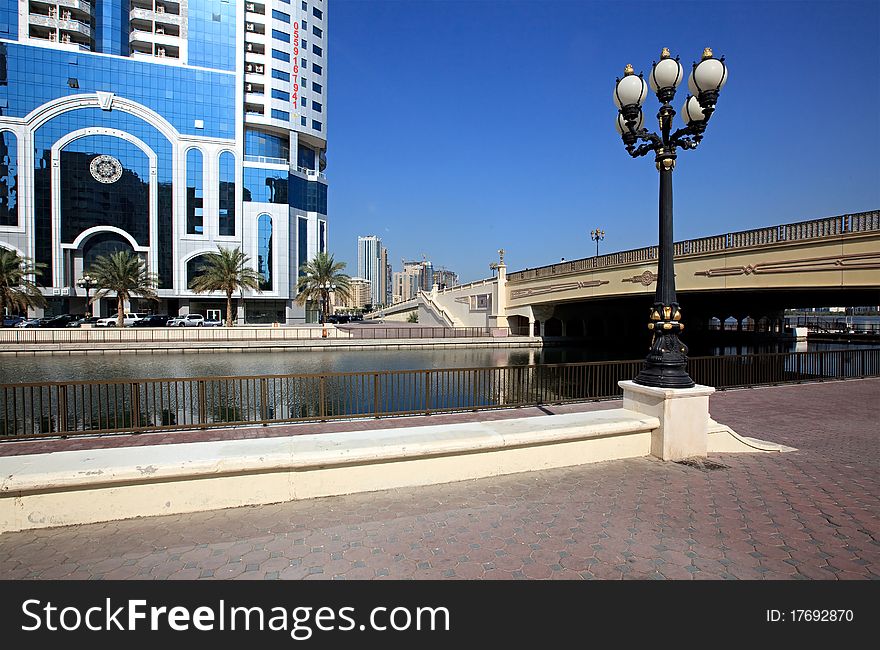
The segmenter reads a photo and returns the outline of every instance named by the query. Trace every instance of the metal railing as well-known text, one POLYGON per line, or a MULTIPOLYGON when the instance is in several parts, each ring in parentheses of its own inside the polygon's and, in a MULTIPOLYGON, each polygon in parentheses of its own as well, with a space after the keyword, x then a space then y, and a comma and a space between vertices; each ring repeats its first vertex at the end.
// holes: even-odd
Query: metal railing
MULTIPOLYGON (((369 418, 517 407, 620 397, 619 381, 633 378, 641 368, 642 360, 522 366, 254 376, 25 383, 0 385, 0 440, 148 431, 199 429, 231 426, 339 419, 369 418)), ((880 376, 880 348, 851 350, 691 358, 688 370, 697 383, 721 388, 880 376)))
MULTIPOLYGON (((860 233, 880 230, 880 210, 858 213, 725 234, 677 242, 673 245, 675 257, 747 248, 771 243, 805 241, 852 233, 860 233)), ((513 272, 506 277, 510 283, 568 273, 656 260, 658 256, 658 246, 640 248, 513 272)))
POLYGON ((511 336, 509 328, 469 327, 415 327, 404 325, 397 327, 377 327, 367 324, 342 325, 338 327, 332 325, 307 327, 226 327, 84 328, 0 328, 0 344, 123 344, 128 343, 221 342, 314 340, 327 339, 410 339, 433 338, 502 337, 511 336))
POLYGON ((786 327, 805 327, 815 332, 836 333, 880 334, 880 322, 855 322, 844 317, 840 318, 812 316, 786 316, 786 327))
POLYGON ((510 328, 486 327, 428 327, 412 326, 390 327, 355 326, 345 330, 351 339, 413 339, 432 338, 436 339, 457 338, 499 338, 512 336, 510 328))

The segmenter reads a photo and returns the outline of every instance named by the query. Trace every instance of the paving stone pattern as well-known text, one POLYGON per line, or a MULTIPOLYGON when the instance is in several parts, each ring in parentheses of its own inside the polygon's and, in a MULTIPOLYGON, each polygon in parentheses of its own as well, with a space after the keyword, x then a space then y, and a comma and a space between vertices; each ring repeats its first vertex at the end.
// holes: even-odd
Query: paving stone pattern
POLYGON ((710 470, 642 458, 432 486, 201 513, 0 534, 0 579, 657 579, 661 580, 872 579, 880 578, 880 511, 878 423, 880 380, 861 380, 723 392, 711 397, 711 415, 741 433, 797 447, 799 451, 785 454, 719 454, 711 458, 726 467, 710 470))

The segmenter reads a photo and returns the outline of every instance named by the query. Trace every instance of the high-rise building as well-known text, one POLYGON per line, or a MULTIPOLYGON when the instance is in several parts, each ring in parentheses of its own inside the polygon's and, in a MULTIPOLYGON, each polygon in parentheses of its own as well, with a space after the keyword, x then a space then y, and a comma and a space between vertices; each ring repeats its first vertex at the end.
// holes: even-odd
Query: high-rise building
POLYGON ((378 276, 379 289, 377 293, 378 300, 377 304, 386 305, 391 304, 388 298, 388 294, 391 287, 389 286, 390 280, 388 269, 389 268, 387 248, 382 247, 380 255, 379 265, 377 270, 378 276))
POLYGON ((441 289, 457 286, 459 282, 458 274, 444 268, 442 268, 433 272, 433 283, 441 289))
POLYGON ((174 314, 185 311, 202 313, 225 308, 225 295, 195 295, 189 288, 207 253, 222 247, 241 247, 262 278, 261 293, 245 292, 247 321, 301 322, 313 310, 295 305, 295 287, 302 265, 328 246, 326 151, 327 1, 321 0, 0 0, 0 245, 45 264, 40 280, 53 312, 86 312, 86 290, 76 284, 98 256, 125 249, 141 256, 158 279, 159 310, 174 314))
POLYGON ((371 303, 371 285, 370 281, 363 278, 353 277, 349 279, 349 288, 347 297, 340 297, 334 293, 332 300, 333 304, 337 311, 351 309, 362 309, 371 303))
POLYGON ((358 265, 357 270, 358 276, 371 281, 371 304, 375 306, 386 303, 383 297, 387 291, 383 284, 384 270, 383 259, 387 259, 387 253, 383 253, 384 249, 380 238, 374 235, 358 236, 358 265))

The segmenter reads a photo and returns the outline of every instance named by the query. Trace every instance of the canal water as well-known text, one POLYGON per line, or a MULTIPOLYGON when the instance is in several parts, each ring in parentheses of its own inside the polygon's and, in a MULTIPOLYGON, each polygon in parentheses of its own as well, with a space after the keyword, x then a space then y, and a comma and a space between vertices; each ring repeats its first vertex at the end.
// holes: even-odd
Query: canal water
MULTIPOLYGON (((185 353, 150 355, 88 355, 37 357, 0 357, 0 383, 87 380, 96 381, 129 378, 178 378, 278 374, 319 373, 483 367, 562 363, 643 358, 644 354, 597 347, 548 347, 542 348, 460 348, 440 350, 344 350, 275 352, 185 353)), ((733 355, 757 352, 787 352, 797 350, 810 351, 880 347, 876 344, 857 344, 812 342, 797 348, 795 342, 780 342, 762 346, 746 345, 721 347, 692 351, 690 356, 707 355, 733 355)))

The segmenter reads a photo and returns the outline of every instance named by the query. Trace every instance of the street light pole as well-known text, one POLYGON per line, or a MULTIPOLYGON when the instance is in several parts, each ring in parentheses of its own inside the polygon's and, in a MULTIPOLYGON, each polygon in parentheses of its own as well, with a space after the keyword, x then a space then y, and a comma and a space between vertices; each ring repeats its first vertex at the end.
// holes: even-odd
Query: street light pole
POLYGON ((701 141, 707 124, 714 111, 718 96, 727 79, 727 69, 723 58, 715 59, 710 48, 705 48, 700 63, 694 63, 688 83, 690 93, 681 111, 685 127, 672 133, 672 122, 675 112, 670 104, 684 73, 678 59, 673 59, 668 49, 663 47, 660 61, 653 64, 649 83, 661 103, 657 117, 660 129, 659 135, 643 128, 644 119, 641 106, 647 94, 647 85, 641 75, 636 76, 631 65, 626 66, 623 78, 616 81, 614 100, 618 110, 616 125, 628 153, 634 158, 653 153, 659 174, 659 242, 657 286, 654 303, 650 310, 648 327, 653 336, 644 367, 633 382, 642 385, 663 388, 690 388, 696 384, 687 373, 687 348, 677 337, 684 328, 675 288, 674 259, 672 173, 677 159, 676 149, 695 149, 701 141), (647 143, 635 147, 639 139, 647 143))
POLYGON ((592 240, 596 242, 596 257, 600 256, 599 255, 599 241, 604 240, 605 236, 605 231, 597 228, 592 230, 590 234, 592 240))
MULTIPOLYGON (((77 283, 77 286, 84 288, 86 292, 87 304, 88 305, 90 301, 90 289, 97 286, 97 281, 88 274, 84 274, 77 283)), ((91 312, 93 318, 95 315, 95 305, 91 304, 91 312)))

